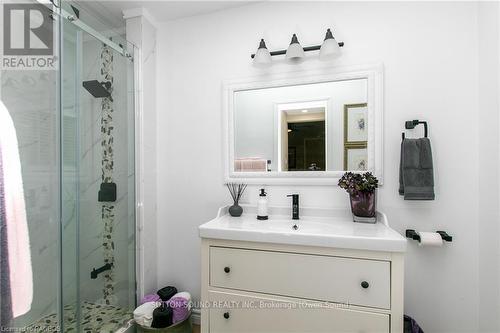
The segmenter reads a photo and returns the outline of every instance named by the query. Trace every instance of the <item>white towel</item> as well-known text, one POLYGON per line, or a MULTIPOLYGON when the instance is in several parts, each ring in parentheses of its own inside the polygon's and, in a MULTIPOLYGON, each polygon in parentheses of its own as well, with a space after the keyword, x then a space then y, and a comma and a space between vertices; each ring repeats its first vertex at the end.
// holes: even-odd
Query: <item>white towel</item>
POLYGON ((255 157, 249 157, 247 158, 241 158, 235 159, 234 163, 234 170, 237 172, 263 172, 267 171, 267 160, 263 158, 255 157))
POLYGON ((26 313, 30 310, 33 296, 33 282, 30 249, 29 235, 26 216, 24 195, 20 162, 16 132, 12 119, 4 104, 0 100, 0 140, 3 169, 3 177, 5 196, 6 224, 7 228, 7 243, 10 278, 12 313, 15 318, 26 313))
POLYGON ((135 322, 140 325, 147 327, 151 327, 152 322, 153 318, 153 313, 155 309, 161 305, 161 302, 148 302, 141 305, 134 310, 133 314, 135 322))

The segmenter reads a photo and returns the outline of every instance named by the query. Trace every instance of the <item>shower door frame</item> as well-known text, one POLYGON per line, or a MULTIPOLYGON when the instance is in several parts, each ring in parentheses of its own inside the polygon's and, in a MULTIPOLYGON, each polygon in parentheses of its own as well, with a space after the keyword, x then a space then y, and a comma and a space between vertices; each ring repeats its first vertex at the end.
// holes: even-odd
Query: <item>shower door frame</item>
POLYGON ((143 144, 144 142, 143 133, 143 102, 142 61, 142 49, 131 42, 134 48, 134 59, 133 63, 134 71, 134 116, 135 122, 134 126, 135 146, 134 159, 135 157, 135 223, 135 243, 136 247, 135 252, 135 260, 136 282, 135 290, 137 304, 144 297, 145 293, 144 287, 145 275, 145 270, 144 265, 145 261, 143 248, 145 241, 142 231, 144 227, 144 156, 143 144))

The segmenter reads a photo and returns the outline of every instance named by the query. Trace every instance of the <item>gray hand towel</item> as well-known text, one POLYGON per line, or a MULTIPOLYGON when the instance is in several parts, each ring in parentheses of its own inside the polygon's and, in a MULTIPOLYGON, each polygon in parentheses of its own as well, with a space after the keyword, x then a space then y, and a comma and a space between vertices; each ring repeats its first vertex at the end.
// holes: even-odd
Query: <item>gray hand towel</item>
POLYGON ((435 200, 434 187, 433 166, 431 146, 429 138, 421 138, 419 139, 404 139, 401 144, 400 174, 399 179, 400 184, 399 189, 399 194, 404 196, 405 200, 435 200))

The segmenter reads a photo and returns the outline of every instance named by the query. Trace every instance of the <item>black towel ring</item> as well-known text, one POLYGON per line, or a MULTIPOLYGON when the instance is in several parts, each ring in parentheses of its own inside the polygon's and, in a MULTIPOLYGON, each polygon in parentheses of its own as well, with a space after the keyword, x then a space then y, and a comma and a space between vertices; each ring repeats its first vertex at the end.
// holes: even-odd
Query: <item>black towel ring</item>
MULTIPOLYGON (((414 129, 417 125, 422 124, 424 125, 424 137, 428 138, 428 126, 426 121, 414 120, 410 120, 412 121, 406 121, 405 124, 405 129, 414 129)), ((403 131, 402 136, 403 141, 405 138, 405 134, 403 131)))

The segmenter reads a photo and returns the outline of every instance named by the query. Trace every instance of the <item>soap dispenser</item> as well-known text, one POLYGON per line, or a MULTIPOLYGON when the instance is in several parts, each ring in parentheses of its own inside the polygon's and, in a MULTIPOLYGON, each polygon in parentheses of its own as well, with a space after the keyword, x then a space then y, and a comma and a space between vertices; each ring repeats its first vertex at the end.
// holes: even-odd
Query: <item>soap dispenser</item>
POLYGON ((268 218, 268 209, 267 194, 264 189, 260 189, 259 200, 258 199, 257 212, 257 219, 260 220, 267 220, 268 218))

